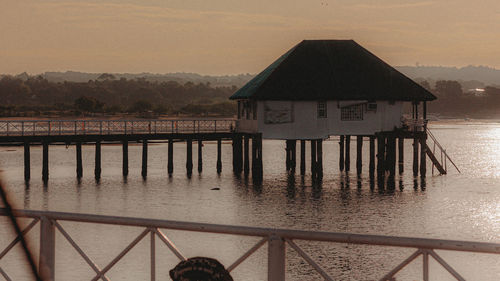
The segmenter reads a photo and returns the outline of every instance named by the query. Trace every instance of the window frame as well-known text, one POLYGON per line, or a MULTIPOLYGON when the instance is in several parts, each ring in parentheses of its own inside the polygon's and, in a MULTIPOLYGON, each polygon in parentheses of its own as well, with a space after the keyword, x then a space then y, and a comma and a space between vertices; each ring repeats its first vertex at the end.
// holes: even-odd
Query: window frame
POLYGON ((317 118, 328 118, 327 109, 327 102, 325 101, 318 101, 317 104, 317 118))

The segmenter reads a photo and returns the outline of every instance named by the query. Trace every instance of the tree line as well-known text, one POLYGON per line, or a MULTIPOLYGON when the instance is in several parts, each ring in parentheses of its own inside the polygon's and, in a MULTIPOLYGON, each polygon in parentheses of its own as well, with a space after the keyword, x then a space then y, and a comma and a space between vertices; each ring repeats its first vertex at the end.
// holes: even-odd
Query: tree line
POLYGON ((183 84, 175 81, 161 82, 152 82, 145 79, 113 79, 113 77, 99 77, 102 79, 90 80, 86 83, 72 82, 51 82, 40 76, 21 79, 10 76, 5 76, 0 79, 0 114, 4 116, 34 116, 48 112, 56 112, 67 115, 98 114, 142 113, 147 112, 154 114, 188 114, 233 116, 236 112, 236 104, 228 100, 229 96, 237 90, 236 86, 229 87, 225 86, 214 87, 207 83, 199 83, 187 82, 183 84))

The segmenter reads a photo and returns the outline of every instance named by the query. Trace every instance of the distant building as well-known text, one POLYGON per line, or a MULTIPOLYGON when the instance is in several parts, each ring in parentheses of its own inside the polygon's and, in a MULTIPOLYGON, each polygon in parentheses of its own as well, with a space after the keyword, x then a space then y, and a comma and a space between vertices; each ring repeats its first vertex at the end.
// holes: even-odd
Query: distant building
POLYGON ((373 135, 378 132, 389 131, 402 127, 403 103, 410 102, 414 104, 414 118, 418 109, 417 105, 436 99, 434 95, 386 63, 352 40, 304 40, 279 58, 229 98, 238 101, 238 113, 237 132, 262 133, 263 138, 272 139, 321 139, 333 135, 373 135))

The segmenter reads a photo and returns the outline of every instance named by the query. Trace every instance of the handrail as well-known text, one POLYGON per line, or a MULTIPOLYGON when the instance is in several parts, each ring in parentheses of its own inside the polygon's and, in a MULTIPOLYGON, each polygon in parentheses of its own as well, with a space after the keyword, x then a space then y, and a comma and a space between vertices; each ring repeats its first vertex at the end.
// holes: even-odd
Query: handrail
POLYGON ((462 173, 450 157, 446 152, 446 151, 440 144, 432 133, 427 127, 426 130, 427 133, 438 147, 443 153, 448 160, 449 160, 459 173, 462 173))
MULTIPOLYGON (((284 268, 286 263, 285 244, 295 251, 326 280, 334 280, 309 255, 292 240, 302 240, 341 243, 413 248, 418 250, 394 268, 380 280, 391 280, 394 275, 420 255, 424 258, 424 281, 429 280, 428 272, 429 256, 432 257, 458 280, 465 280, 441 257, 434 250, 447 250, 494 254, 500 254, 500 244, 496 243, 420 238, 329 232, 308 231, 284 229, 225 225, 142 218, 46 211, 22 210, 13 210, 15 217, 33 218, 33 220, 22 232, 24 236, 35 224, 40 223, 40 243, 49 243, 42 248, 40 244, 40 260, 46 265, 41 269, 53 281, 55 269, 55 230, 59 231, 62 235, 96 273, 92 280, 109 280, 105 274, 134 247, 149 234, 151 238, 150 246, 151 256, 151 280, 156 280, 155 268, 156 264, 155 251, 155 238, 159 238, 180 261, 186 259, 173 243, 159 228, 165 229, 261 237, 259 241, 228 267, 228 272, 233 270, 265 244, 268 243, 268 280, 277 281, 285 281, 285 272, 284 268), (58 221, 65 221, 143 227, 143 231, 132 241, 113 259, 105 267, 99 267, 64 229, 58 221)), ((5 255, 20 240, 16 237, 1 254, 5 255)), ((6 272, 0 266, 0 274, 10 281, 6 272)), ((6 210, 0 207, 0 215, 6 215, 6 210)))

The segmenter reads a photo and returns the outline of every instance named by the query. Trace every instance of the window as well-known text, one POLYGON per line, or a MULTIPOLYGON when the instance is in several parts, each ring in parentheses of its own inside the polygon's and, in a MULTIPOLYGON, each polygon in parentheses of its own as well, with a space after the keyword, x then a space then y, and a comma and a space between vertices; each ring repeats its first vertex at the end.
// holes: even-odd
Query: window
POLYGON ((367 111, 371 111, 376 112, 377 110, 377 104, 375 103, 368 103, 367 106, 367 111))
POLYGON ((325 101, 319 101, 317 105, 317 109, 318 115, 317 113, 318 118, 327 118, 327 105, 325 101))
POLYGON ((353 105, 341 108, 341 120, 344 121, 358 121, 363 120, 363 106, 360 104, 356 105, 353 105))

